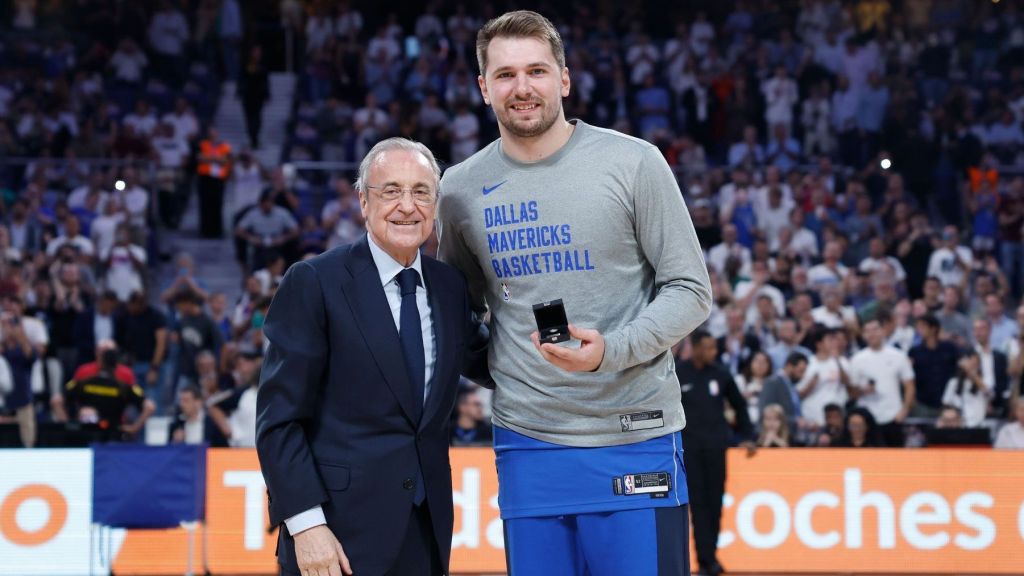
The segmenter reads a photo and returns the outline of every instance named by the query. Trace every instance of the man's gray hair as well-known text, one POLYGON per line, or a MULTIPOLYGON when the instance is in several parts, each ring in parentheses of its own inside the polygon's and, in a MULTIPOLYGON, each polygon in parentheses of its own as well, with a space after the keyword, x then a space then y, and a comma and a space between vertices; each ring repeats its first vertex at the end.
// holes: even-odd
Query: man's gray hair
POLYGON ((369 169, 385 152, 396 150, 405 150, 420 153, 427 161, 435 177, 435 190, 439 182, 441 171, 439 164, 428 147, 421 143, 410 139, 399 137, 393 137, 381 141, 372 147, 360 163, 357 179, 353 187, 360 193, 365 194, 369 169))

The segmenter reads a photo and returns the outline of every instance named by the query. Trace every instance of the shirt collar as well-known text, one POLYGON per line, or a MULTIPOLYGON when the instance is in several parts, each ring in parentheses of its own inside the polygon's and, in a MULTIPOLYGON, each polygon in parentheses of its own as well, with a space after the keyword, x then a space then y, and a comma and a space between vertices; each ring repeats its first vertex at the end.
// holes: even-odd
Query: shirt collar
MULTIPOLYGON (((382 248, 377 245, 371 235, 367 233, 367 238, 372 258, 379 274, 382 286, 386 285, 393 280, 405 267, 384 251, 382 248)), ((421 285, 425 286, 422 270, 421 255, 417 252, 415 259, 409 267, 416 270, 420 277, 421 285)))

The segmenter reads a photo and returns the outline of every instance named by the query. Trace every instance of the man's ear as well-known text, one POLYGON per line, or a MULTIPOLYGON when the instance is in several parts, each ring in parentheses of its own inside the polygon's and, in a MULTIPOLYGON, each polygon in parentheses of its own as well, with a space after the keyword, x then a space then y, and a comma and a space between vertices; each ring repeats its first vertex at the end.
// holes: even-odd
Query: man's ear
POLYGON ((486 105, 490 106, 490 102, 485 79, 482 73, 481 75, 478 75, 478 85, 481 92, 482 98, 486 105))

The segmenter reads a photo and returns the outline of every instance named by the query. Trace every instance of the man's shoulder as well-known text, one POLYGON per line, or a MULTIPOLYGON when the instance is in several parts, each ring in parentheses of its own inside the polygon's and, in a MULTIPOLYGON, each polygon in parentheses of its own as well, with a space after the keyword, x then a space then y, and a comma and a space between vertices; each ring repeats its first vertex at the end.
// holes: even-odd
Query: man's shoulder
POLYGON ((464 286, 466 282, 462 272, 453 266, 429 256, 423 254, 421 262, 426 272, 439 279, 445 284, 450 285, 464 286))

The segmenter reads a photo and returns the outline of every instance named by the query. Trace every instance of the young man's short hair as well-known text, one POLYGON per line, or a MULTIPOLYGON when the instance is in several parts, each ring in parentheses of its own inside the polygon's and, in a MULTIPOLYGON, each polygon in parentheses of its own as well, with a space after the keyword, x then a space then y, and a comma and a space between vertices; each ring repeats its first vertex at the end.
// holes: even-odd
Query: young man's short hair
POLYGON ((564 46, 559 32, 549 20, 536 12, 525 10, 520 10, 506 13, 487 22, 478 32, 476 45, 477 57, 481 75, 485 75, 487 60, 487 50, 490 43, 494 38, 535 38, 548 43, 560 69, 565 68, 565 55, 564 46))

